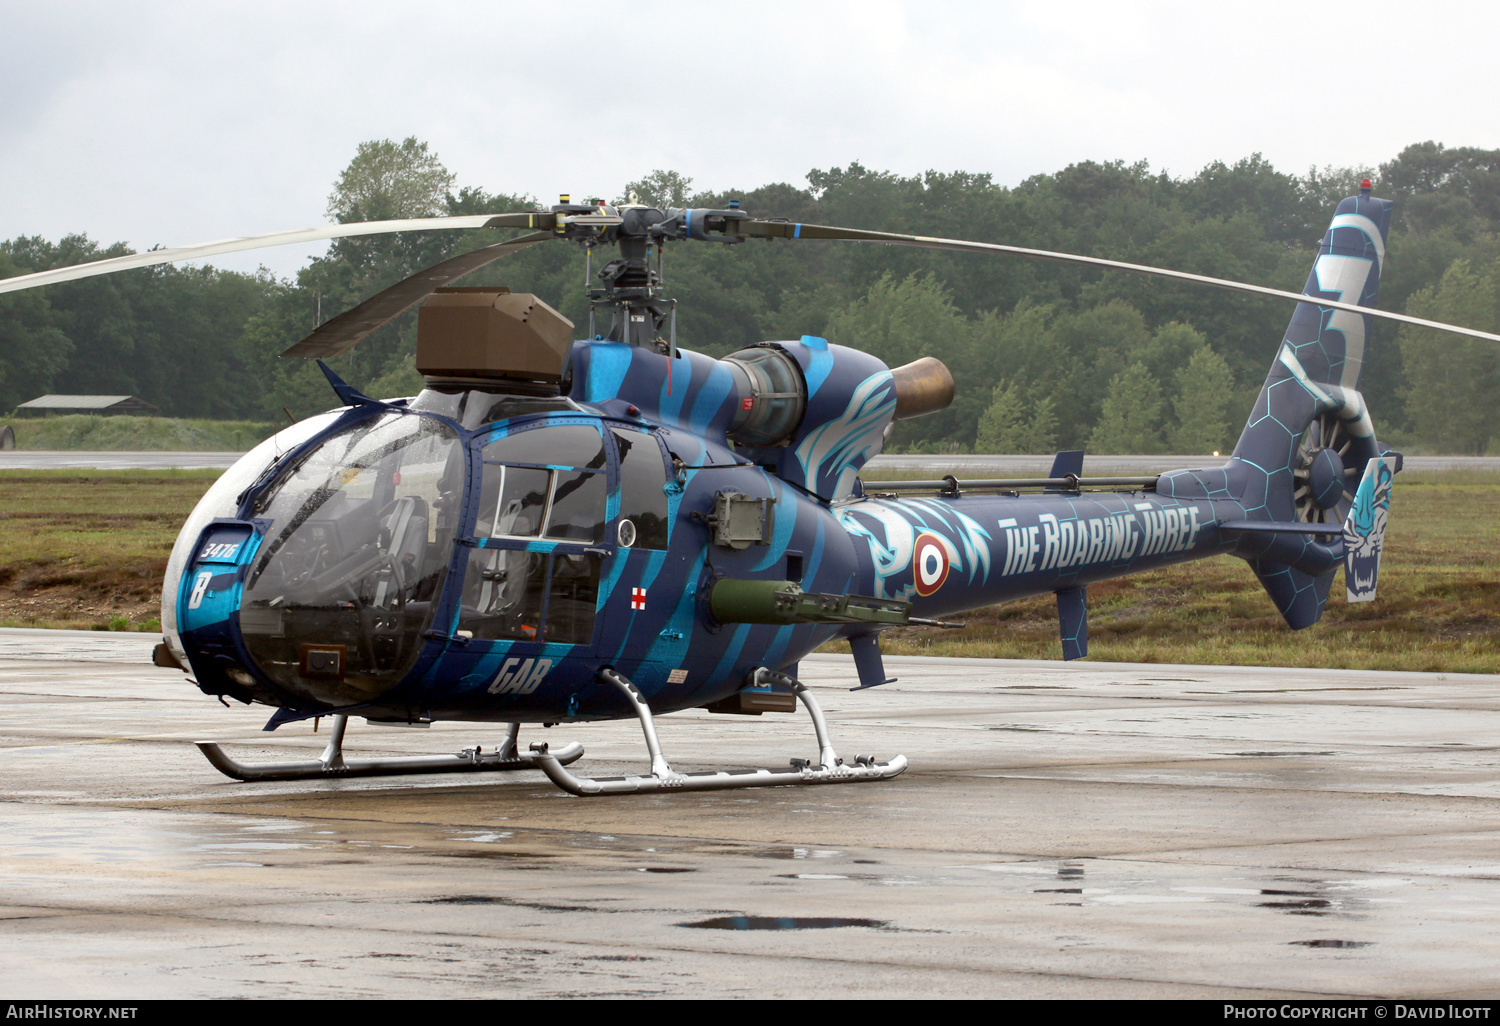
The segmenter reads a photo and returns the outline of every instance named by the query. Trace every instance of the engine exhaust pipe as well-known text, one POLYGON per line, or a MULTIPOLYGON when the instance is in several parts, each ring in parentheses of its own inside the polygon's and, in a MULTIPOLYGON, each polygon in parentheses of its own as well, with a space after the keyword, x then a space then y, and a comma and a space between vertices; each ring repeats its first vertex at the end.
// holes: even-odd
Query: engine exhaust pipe
POLYGON ((943 362, 933 357, 926 357, 892 370, 897 401, 893 420, 904 420, 941 411, 950 405, 955 395, 955 383, 952 374, 943 362))

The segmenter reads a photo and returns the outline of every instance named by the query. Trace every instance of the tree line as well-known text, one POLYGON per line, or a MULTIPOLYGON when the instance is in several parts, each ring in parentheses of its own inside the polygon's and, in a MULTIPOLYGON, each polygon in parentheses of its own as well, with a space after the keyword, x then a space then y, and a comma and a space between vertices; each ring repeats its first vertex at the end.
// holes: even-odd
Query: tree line
MULTIPOLYGON (((1046 452, 1070 446, 1097 452, 1213 452, 1232 447, 1291 313, 1286 303, 1156 279, 1010 258, 849 243, 754 241, 735 246, 674 243, 664 254, 666 294, 679 299, 678 343, 718 356, 761 340, 818 335, 872 352, 894 366, 929 354, 943 359, 955 372, 959 395, 948 412, 899 425, 892 447, 914 451, 1046 452)), ((929 172, 912 178, 851 165, 808 172, 806 189, 778 183, 747 190, 695 191, 691 179, 663 170, 624 185, 616 197, 666 206, 722 207, 733 198, 754 215, 1082 253, 1299 291, 1335 205, 1366 177, 1396 203, 1379 305, 1491 331, 1500 328, 1500 152, 1427 143, 1408 147, 1380 168, 1324 168, 1297 175, 1279 171, 1257 154, 1177 179, 1141 163, 1085 162, 1005 188, 984 174, 929 172)), ((46 392, 134 393, 172 416, 237 419, 301 417, 333 404, 316 366, 276 356, 319 323, 432 262, 496 241, 493 231, 415 233, 340 240, 289 279, 199 267, 143 269, 0 296, 0 411, 46 392)), ((1368 345, 1363 387, 1382 439, 1436 451, 1483 453, 1500 431, 1500 350, 1487 343, 1376 322, 1368 345)), ((549 202, 458 183, 425 142, 364 142, 332 188, 327 215, 338 222, 519 211, 549 202)), ((537 293, 582 327, 587 323, 583 259, 576 246, 536 246, 464 279, 537 293)), ((421 384, 413 368, 415 314, 407 314, 332 363, 345 379, 373 395, 411 395, 421 384)), ((130 250, 74 235, 55 242, 29 236, 0 242, 0 278, 125 253, 130 250)))

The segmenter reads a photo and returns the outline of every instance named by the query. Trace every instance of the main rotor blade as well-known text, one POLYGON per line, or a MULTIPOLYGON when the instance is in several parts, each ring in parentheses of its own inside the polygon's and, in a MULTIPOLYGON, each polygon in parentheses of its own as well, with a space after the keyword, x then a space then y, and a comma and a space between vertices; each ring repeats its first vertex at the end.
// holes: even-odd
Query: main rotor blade
POLYGON ((1348 311, 1368 316, 1499 342, 1500 335, 1344 302, 1325 299, 1273 288, 1226 280, 1179 271, 1093 257, 1005 245, 779 221, 747 219, 726 222, 724 234, 753 238, 817 239, 859 241, 957 251, 1001 253, 1054 262, 1092 266, 1172 279, 1229 290, 1303 302, 1322 307, 1348 311))
POLYGON ((542 231, 462 254, 423 269, 321 325, 310 334, 281 353, 282 357, 317 357, 327 359, 341 354, 396 317, 410 309, 435 290, 500 258, 554 237, 552 232, 542 231))
POLYGON ((501 214, 359 222, 264 234, 174 248, 160 249, 18 276, 0 280, 0 294, 141 267, 213 256, 233 252, 329 239, 413 231, 489 228, 553 228, 556 215, 540 213, 501 214))

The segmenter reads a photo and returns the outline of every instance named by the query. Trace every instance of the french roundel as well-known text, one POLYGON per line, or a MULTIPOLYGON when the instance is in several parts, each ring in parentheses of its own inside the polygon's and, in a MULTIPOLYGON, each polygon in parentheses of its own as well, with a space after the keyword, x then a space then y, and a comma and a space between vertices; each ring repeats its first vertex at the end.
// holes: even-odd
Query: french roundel
POLYGON ((917 593, 922 596, 929 596, 936 592, 944 583, 951 567, 946 547, 936 536, 929 534, 920 534, 914 543, 914 577, 917 593))

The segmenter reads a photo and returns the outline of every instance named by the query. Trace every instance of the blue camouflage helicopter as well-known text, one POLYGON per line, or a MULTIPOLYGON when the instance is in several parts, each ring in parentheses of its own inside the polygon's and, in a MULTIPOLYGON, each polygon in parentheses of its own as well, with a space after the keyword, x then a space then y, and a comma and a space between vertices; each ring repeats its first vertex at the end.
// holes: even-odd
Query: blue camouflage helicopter
POLYGON ((434 228, 517 228, 528 234, 437 263, 324 324, 283 356, 333 357, 420 302, 416 365, 427 385, 416 397, 380 400, 363 395, 321 364, 342 404, 267 439, 217 480, 182 528, 165 573, 159 665, 181 667, 205 694, 275 707, 266 730, 307 718, 333 716, 331 740, 319 761, 249 765, 200 742, 212 765, 238 780, 538 768, 574 795, 869 781, 897 776, 907 759, 839 758, 813 695, 797 680, 798 660, 834 638, 850 642, 861 689, 885 683, 879 632, 1021 597, 1055 593, 1065 659, 1086 655, 1089 583, 1225 552, 1244 558, 1292 629, 1318 621, 1340 562, 1350 602, 1374 598, 1391 486, 1402 457, 1380 446, 1358 386, 1368 318, 1383 317, 1500 341, 1498 336, 1373 310, 1392 206, 1366 184, 1336 210, 1301 295, 1156 268, 1018 247, 757 219, 737 208, 661 210, 641 204, 562 203, 537 213, 341 225, 140 254, 8 279, 0 292, 155 263, 310 239, 434 228), (863 352, 814 337, 760 343, 718 360, 676 347, 674 302, 662 296, 661 249, 674 241, 737 243, 750 239, 833 239, 1010 255, 1119 269, 1299 301, 1242 436, 1226 464, 1135 478, 1084 478, 1082 451, 1059 452, 1047 478, 862 483, 860 473, 898 420, 944 409, 955 392, 951 373, 932 357, 894 370, 863 352), (677 773, 660 750, 653 716, 696 707, 740 715, 795 710, 799 700, 813 719, 819 754, 781 769, 677 773), (585 337, 539 297, 450 282, 507 254, 557 239, 585 248, 591 308, 585 337), (519 724, 639 718, 651 758, 649 773, 597 780, 573 775, 580 745, 517 747, 519 724), (349 715, 383 724, 461 720, 509 724, 504 743, 447 756, 346 759, 341 748, 349 715), (594 274, 594 252, 606 246, 619 251, 594 274))

